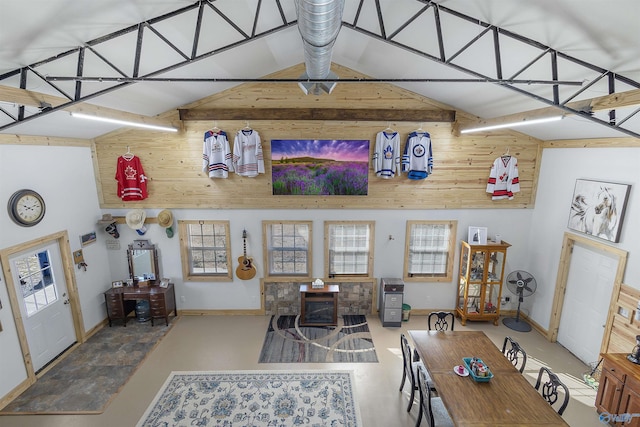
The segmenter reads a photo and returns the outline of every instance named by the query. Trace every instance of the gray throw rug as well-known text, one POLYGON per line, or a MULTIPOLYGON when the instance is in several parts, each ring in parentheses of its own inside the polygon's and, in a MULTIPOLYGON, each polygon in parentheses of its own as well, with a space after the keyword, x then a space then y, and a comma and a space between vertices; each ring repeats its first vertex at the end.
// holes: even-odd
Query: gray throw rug
POLYGON ((353 371, 222 371, 200 372, 172 372, 139 421, 136 427, 177 426, 207 426, 250 427, 272 426, 276 427, 323 426, 362 427, 361 418, 355 396, 353 371))
POLYGON ((301 363, 305 362, 322 363, 334 362, 339 363, 378 362, 373 340, 368 326, 366 316, 360 315, 346 315, 338 318, 338 326, 299 326, 299 316, 273 316, 267 331, 258 363, 301 363))
POLYGON ((0 411, 1 415, 58 414, 97 414, 102 412, 144 360, 173 326, 178 318, 171 318, 168 327, 161 321, 152 326, 150 321, 145 322, 129 321, 124 328, 121 322, 115 322, 112 327, 106 326, 99 330, 84 343, 78 346, 54 366, 25 391, 0 411))

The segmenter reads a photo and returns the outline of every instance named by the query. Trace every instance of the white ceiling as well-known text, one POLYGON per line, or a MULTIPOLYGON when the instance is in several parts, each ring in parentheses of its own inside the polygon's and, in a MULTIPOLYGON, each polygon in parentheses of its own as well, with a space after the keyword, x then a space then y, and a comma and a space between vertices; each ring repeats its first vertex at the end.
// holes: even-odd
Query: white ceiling
MULTIPOLYGON (((637 0, 596 1, 592 0, 438 0, 438 5, 536 41, 557 51, 636 81, 640 81, 640 4, 637 0)), ((192 4, 196 0, 46 0, 20 1, 0 0, 0 75, 54 56, 97 38, 192 4)), ((258 78, 304 61, 301 38, 295 25, 155 77, 245 79, 258 78)), ((378 79, 468 79, 476 77, 345 26, 340 31, 333 53, 332 61, 378 79)), ((398 85, 435 100, 486 119, 548 107, 545 103, 494 83, 442 82, 403 82, 398 85)), ((147 116, 153 116, 187 104, 230 87, 235 83, 173 82, 141 82, 86 100, 90 104, 147 116)), ((115 130, 114 125, 103 125, 71 118, 68 112, 58 111, 2 129, 0 133, 90 138, 115 130)), ((544 140, 577 138, 624 137, 629 135, 575 115, 569 115, 559 122, 518 128, 522 132, 544 140)), ((426 12, 392 40, 438 56, 432 12, 426 12)), ((206 11, 198 54, 240 40, 240 34, 208 7, 206 11)), ((482 30, 480 26, 441 12, 444 45, 449 56, 460 49, 482 30)), ((145 31, 145 43, 139 76, 181 60, 180 56, 149 31, 145 31)), ((457 64, 487 75, 496 73, 490 32, 456 58, 457 64)), ((429 2, 417 0, 380 0, 386 34, 392 33, 429 2)), ((191 53, 195 10, 176 19, 157 23, 154 27, 184 52, 191 53)), ((247 34, 251 34, 254 14, 259 0, 209 0, 210 4, 219 9, 247 34)), ((540 51, 501 36, 503 77, 508 78, 527 64, 540 51)), ((103 43, 97 50, 123 71, 131 71, 136 32, 103 43)), ((345 0, 344 23, 352 24, 357 16, 360 29, 380 34, 374 0, 345 0)), ((45 77, 75 75, 77 54, 35 68, 45 77)), ((598 77, 599 73, 560 60, 558 79, 587 83, 598 77)), ((282 24, 276 0, 263 0, 256 33, 282 24)), ((91 54, 87 54, 83 76, 118 77, 117 73, 91 54)), ((545 58, 516 78, 550 80, 550 60, 545 58)), ((605 79, 577 95, 574 101, 608 95, 607 83, 605 79)), ((44 80, 30 77, 26 88, 34 92, 62 96, 44 80)), ((0 108, 17 118, 19 106, 0 90, 0 108)), ((287 22, 296 20, 294 0, 280 0, 287 22)), ((524 89, 543 97, 550 97, 551 85, 532 85, 524 89)), ((83 95, 116 84, 84 81, 83 95)), ((640 134, 640 117, 632 116, 623 127, 640 134)), ((65 81, 53 83, 73 96, 75 82, 65 81)), ((18 76, 0 80, 0 86, 20 87, 18 76)), ((573 94, 580 87, 560 87, 560 101, 573 94)), ((618 120, 634 111, 638 105, 616 109, 618 120)), ((0 126, 14 123, 13 119, 0 111, 0 126)), ((616 82, 615 93, 637 88, 616 82)), ((25 118, 40 111, 36 106, 25 107, 25 118)), ((601 111, 594 115, 607 121, 608 111, 601 111)))

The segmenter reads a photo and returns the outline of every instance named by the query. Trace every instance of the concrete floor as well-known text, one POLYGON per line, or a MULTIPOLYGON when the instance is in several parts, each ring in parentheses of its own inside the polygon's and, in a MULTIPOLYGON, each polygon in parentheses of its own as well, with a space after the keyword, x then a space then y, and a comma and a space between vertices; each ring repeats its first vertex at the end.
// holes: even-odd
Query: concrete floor
MULTIPOLYGON (((148 357, 101 415, 14 415, 0 416, 0 427, 58 426, 63 427, 81 427, 134 426, 154 397, 171 371, 244 370, 349 369, 354 371, 356 382, 355 386, 364 427, 375 426, 411 427, 415 425, 417 405, 407 414, 408 385, 402 393, 398 391, 402 370, 402 359, 399 347, 399 333, 412 329, 426 329, 426 316, 413 316, 399 328, 383 328, 378 318, 373 316, 368 319, 380 363, 328 364, 257 364, 258 358, 269 320, 269 316, 188 316, 179 318, 171 331, 148 357)), ((533 384, 539 365, 544 364, 560 375, 571 388, 571 400, 563 417, 569 425, 577 427, 602 426, 594 407, 595 391, 582 383, 582 374, 589 368, 560 345, 550 343, 535 331, 524 333, 512 331, 500 323, 498 327, 486 322, 468 322, 466 327, 461 326, 456 319, 456 330, 483 330, 500 349, 505 335, 510 335, 520 343, 528 353, 529 359, 525 373, 533 384)), ((423 418, 422 425, 428 426, 423 418)))

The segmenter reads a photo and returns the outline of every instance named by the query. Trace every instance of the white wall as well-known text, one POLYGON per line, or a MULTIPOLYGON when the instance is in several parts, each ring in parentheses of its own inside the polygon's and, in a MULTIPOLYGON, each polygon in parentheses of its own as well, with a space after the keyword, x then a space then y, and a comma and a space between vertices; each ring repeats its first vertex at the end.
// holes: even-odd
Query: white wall
MULTIPOLYGON (((0 248, 6 248, 65 230, 68 234, 72 251, 81 249, 80 235, 96 230, 96 221, 100 216, 90 149, 86 147, 60 147, 0 145, 0 200, 5 204, 15 191, 25 188, 34 189, 44 197, 47 211, 42 222, 32 227, 20 227, 11 221, 4 206, 0 211, 0 248)), ((105 245, 98 242, 83 248, 88 267, 86 271, 74 269, 82 308, 85 330, 91 329, 106 317, 103 293, 110 281, 110 274, 105 245)), ((0 299, 2 303, 0 314, 3 330, 0 335, 0 396, 4 396, 26 378, 26 374, 8 296, 5 279, 0 270, 0 299)))
POLYGON ((544 149, 543 154, 536 203, 531 222, 527 253, 530 259, 527 264, 530 272, 535 276, 538 285, 536 293, 525 300, 523 306, 534 320, 544 328, 548 329, 564 233, 570 231, 567 227, 572 197, 576 179, 591 179, 628 184, 632 185, 622 229, 620 243, 613 243, 600 239, 595 240, 629 252, 624 282, 633 287, 640 288, 640 265, 636 262, 640 248, 640 222, 636 220, 640 212, 640 201, 637 200, 640 195, 640 148, 591 148, 589 149, 544 149))
MULTIPOLYGON (((242 230, 247 229, 247 255, 253 257, 258 271, 254 279, 245 281, 235 279, 231 282, 182 282, 182 275, 178 234, 169 239, 162 228, 154 224, 147 226, 148 230, 142 237, 125 225, 120 225, 120 251, 109 250, 109 258, 115 280, 127 277, 126 248, 134 239, 145 238, 157 245, 160 253, 160 269, 163 276, 170 277, 175 284, 179 309, 198 310, 235 309, 260 309, 259 278, 264 276, 262 245, 262 220, 300 220, 313 221, 313 277, 324 277, 324 221, 353 220, 370 220, 375 222, 374 277, 402 277, 405 245, 406 220, 458 220, 458 241, 467 238, 468 225, 487 226, 491 237, 498 232, 503 239, 514 246, 508 250, 506 269, 524 268, 526 261, 525 243, 528 238, 528 226, 532 212, 528 210, 375 210, 190 210, 173 209, 174 223, 181 219, 230 220, 233 269, 237 266, 237 260, 243 253, 242 230)), ((414 308, 438 308, 451 309, 455 307, 457 280, 450 283, 406 283, 405 288, 405 301, 414 308)), ((123 216, 129 210, 111 210, 112 215, 123 216)), ((160 210, 146 210, 147 216, 155 217, 160 210)), ((453 271, 455 276, 458 269, 456 257, 453 271)), ((456 254, 460 250, 456 243, 456 254)))

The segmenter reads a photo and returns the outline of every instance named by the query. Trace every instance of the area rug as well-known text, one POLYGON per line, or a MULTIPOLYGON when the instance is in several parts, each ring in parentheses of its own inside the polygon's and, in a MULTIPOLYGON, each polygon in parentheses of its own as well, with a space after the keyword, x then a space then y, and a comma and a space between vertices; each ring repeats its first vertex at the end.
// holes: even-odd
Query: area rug
POLYGON ((275 426, 279 427, 294 426, 325 426, 358 427, 362 425, 358 406, 355 398, 353 373, 349 371, 224 371, 202 372, 172 372, 138 423, 136 427, 167 426, 217 426, 234 427, 275 426))
POLYGON ((299 326, 299 316, 272 316, 259 359, 259 363, 296 363, 309 362, 322 363, 335 362, 339 363, 378 362, 373 340, 368 327, 366 316, 360 315, 346 315, 339 318, 337 326, 299 326))
POLYGON ((176 321, 173 317, 168 327, 159 322, 152 326, 149 321, 145 322, 129 321, 125 327, 118 321, 111 327, 106 326, 97 332, 47 372, 24 392, 0 411, 1 415, 56 414, 94 414, 102 412, 125 384, 141 363, 167 333, 176 321))

